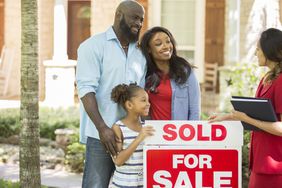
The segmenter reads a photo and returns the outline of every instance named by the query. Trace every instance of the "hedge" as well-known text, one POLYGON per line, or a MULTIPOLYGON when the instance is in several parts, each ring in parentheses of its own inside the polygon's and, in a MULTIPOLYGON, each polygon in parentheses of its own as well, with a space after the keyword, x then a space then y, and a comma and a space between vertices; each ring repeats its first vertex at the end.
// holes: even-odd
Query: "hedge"
MULTIPOLYGON (((73 129, 75 130, 79 128, 79 112, 78 108, 74 107, 66 109, 40 108, 39 116, 40 134, 41 138, 48 138, 54 140, 55 140, 55 130, 61 128, 68 128, 73 129)), ((0 112, 0 137, 2 137, 6 138, 13 135, 18 135, 20 131, 20 110, 18 109, 1 109, 0 112)))

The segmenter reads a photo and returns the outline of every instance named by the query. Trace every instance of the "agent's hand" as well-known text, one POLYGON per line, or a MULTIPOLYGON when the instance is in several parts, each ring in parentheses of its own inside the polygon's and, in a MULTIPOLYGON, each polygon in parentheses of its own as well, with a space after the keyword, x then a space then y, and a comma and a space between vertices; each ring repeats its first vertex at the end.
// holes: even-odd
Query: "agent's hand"
POLYGON ((233 111, 227 114, 215 114, 211 115, 209 118, 208 117, 209 123, 222 121, 229 120, 234 120, 245 121, 248 117, 245 113, 233 110, 233 111))
POLYGON ((142 139, 144 139, 149 136, 153 136, 155 131, 153 127, 151 126, 145 126, 143 127, 142 128, 140 132, 139 135, 142 139))
POLYGON ((232 116, 231 113, 227 113, 229 114, 214 114, 209 117, 208 120, 209 123, 216 122, 218 122, 228 120, 232 120, 232 116))
POLYGON ((116 142, 118 141, 112 129, 106 125, 101 128, 101 129, 97 130, 99 131, 99 135, 101 143, 103 144, 107 152, 109 152, 111 156, 115 157, 117 155, 118 151, 117 145, 116 142))
POLYGON ((245 113, 238 111, 233 110, 231 113, 232 114, 232 118, 233 120, 246 121, 246 120, 248 117, 245 113))

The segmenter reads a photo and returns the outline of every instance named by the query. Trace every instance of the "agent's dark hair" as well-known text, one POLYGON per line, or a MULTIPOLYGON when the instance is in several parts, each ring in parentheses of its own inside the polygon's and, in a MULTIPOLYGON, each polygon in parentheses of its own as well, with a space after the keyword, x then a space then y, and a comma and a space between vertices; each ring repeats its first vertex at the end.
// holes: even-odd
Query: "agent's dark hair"
POLYGON ((111 100, 120 105, 126 110, 125 106, 125 102, 129 100, 133 97, 136 96, 136 92, 143 89, 135 83, 132 83, 128 85, 124 84, 120 84, 113 88, 112 92, 111 93, 111 100))
POLYGON ((270 60, 274 62, 275 64, 273 68, 266 75, 265 80, 264 78, 264 83, 268 83, 272 81, 278 77, 278 76, 282 71, 282 32, 278 29, 272 28, 270 28, 262 32, 259 42, 259 44, 265 57, 266 57, 266 60, 270 60))
POLYGON ((149 52, 149 44, 151 40, 156 33, 162 32, 168 35, 173 46, 173 50, 172 55, 169 61, 169 77, 175 81, 178 85, 184 84, 187 80, 191 72, 191 69, 195 67, 191 65, 190 63, 183 58, 178 56, 177 54, 176 47, 176 42, 169 30, 163 27, 154 27, 145 32, 142 38, 140 46, 141 46, 141 50, 145 57, 147 62, 147 63, 146 86, 144 87, 148 90, 152 92, 156 92, 156 89, 160 83, 161 78, 160 77, 160 71, 157 66, 152 56, 149 52))

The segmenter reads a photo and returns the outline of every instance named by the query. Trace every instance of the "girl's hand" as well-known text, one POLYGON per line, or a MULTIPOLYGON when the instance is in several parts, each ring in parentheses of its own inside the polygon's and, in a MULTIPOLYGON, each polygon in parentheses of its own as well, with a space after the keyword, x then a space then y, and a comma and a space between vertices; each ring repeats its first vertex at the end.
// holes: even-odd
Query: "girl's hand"
POLYGON ((149 136, 153 136, 153 134, 155 131, 153 127, 151 126, 146 126, 142 127, 142 128, 139 134, 139 136, 143 139, 144 139, 149 136))

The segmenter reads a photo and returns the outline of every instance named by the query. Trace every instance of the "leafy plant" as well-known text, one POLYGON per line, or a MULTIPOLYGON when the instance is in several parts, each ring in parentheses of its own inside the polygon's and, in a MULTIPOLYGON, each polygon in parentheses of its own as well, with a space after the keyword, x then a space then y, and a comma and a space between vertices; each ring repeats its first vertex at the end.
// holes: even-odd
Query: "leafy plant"
POLYGON ((7 180, 0 179, 0 187, 3 188, 19 188, 20 187, 19 182, 14 182, 7 180))
POLYGON ((256 89, 260 80, 265 72, 266 72, 264 68, 259 68, 257 64, 258 63, 253 63, 242 62, 238 63, 233 66, 228 66, 227 71, 226 69, 223 73, 225 78, 221 79, 221 86, 222 84, 221 91, 221 102, 220 107, 221 111, 225 111, 223 112, 230 111, 232 108, 230 102, 231 95, 232 96, 244 96, 253 97, 255 94, 256 89))
POLYGON ((65 158, 65 164, 69 167, 70 171, 75 172, 81 172, 83 171, 85 156, 85 145, 80 144, 78 134, 76 134, 72 136, 71 140, 71 144, 67 146, 67 152, 65 158))
MULTIPOLYGON (((13 182, 8 180, 0 179, 0 187, 3 188, 20 188, 20 186, 19 182, 13 182)), ((42 185, 41 188, 49 188, 46 186, 42 185)))
MULTIPOLYGON (((55 140, 55 130, 61 128, 68 128, 72 129, 77 130, 79 126, 79 113, 78 108, 72 107, 73 108, 63 109, 41 108, 40 109, 39 116, 40 132, 40 136, 43 138, 48 138, 50 139, 55 140)), ((0 110, 0 137, 2 137, 6 138, 13 135, 18 135, 20 130, 20 114, 19 109, 4 109, 0 110)))

